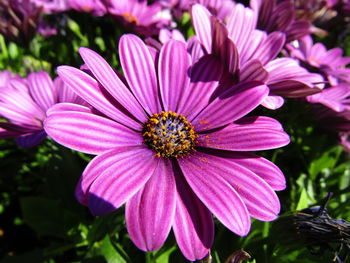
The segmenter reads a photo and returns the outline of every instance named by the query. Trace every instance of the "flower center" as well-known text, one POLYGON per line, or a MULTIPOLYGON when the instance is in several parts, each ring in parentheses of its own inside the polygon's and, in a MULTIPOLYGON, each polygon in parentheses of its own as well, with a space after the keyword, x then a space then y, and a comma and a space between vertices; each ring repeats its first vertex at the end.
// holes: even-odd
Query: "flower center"
POLYGON ((155 151, 159 157, 169 158, 173 157, 175 158, 184 156, 190 153, 194 148, 196 139, 198 136, 195 132, 191 123, 187 121, 183 115, 179 115, 171 111, 168 111, 157 114, 153 114, 143 126, 143 134, 144 140, 147 146, 155 151))
POLYGON ((129 13, 123 13, 122 15, 125 20, 130 23, 135 23, 136 25, 139 24, 138 21, 138 19, 133 15, 129 13))

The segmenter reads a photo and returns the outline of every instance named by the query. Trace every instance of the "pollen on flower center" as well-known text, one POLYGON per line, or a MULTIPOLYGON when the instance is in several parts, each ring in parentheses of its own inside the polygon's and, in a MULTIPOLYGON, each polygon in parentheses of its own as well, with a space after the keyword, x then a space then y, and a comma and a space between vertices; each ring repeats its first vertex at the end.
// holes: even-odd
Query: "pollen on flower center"
POLYGON ((129 13, 123 13, 122 15, 125 20, 130 23, 135 23, 136 25, 139 24, 138 21, 138 19, 133 15, 129 13))
POLYGON ((194 148, 197 136, 191 123, 187 121, 185 117, 171 111, 168 111, 157 114, 153 114, 143 126, 143 134, 144 140, 147 146, 155 151, 159 157, 169 158, 173 157, 175 158, 184 156, 190 153, 194 148))

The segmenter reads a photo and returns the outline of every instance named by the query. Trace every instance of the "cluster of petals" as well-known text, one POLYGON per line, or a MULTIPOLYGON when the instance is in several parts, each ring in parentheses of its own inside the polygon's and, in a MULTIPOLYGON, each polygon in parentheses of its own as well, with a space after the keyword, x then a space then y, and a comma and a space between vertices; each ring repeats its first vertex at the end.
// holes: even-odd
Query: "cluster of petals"
POLYGON ((29 0, 33 3, 38 7, 41 8, 44 14, 52 14, 66 11, 70 9, 70 2, 73 2, 74 0, 69 1, 67 0, 29 0))
POLYGON ((169 10, 163 7, 163 6, 158 0, 149 5, 147 0, 107 0, 106 3, 108 13, 112 15, 124 25, 130 28, 134 31, 145 36, 150 36, 158 33, 161 28, 165 27, 170 26, 172 20, 169 10))
POLYGON ((350 132, 350 69, 345 66, 350 63, 350 57, 343 56, 343 50, 337 47, 329 50, 321 43, 313 44, 312 36, 306 36, 301 39, 287 46, 288 51, 290 56, 300 61, 301 65, 315 72, 319 72, 324 78, 324 80, 327 84, 321 93, 315 94, 307 97, 307 102, 314 104, 313 108, 316 112, 315 116, 326 129, 339 133, 341 143, 348 149, 347 139, 350 132))
POLYGON ((268 94, 268 87, 259 81, 240 82, 220 93, 219 80, 223 71, 220 61, 212 56, 205 56, 193 65, 185 43, 174 40, 165 43, 155 57, 142 40, 134 35, 123 35, 119 43, 119 55, 125 78, 118 75, 101 56, 87 48, 80 48, 79 52, 91 74, 69 66, 60 66, 57 70, 60 77, 72 90, 97 110, 64 102, 49 109, 44 125, 49 136, 64 146, 86 153, 97 155, 86 167, 76 189, 76 195, 79 201, 88 207, 94 215, 103 215, 126 204, 126 225, 132 241, 142 250, 151 251, 158 249, 165 241, 171 229, 184 256, 190 260, 201 259, 207 254, 213 241, 214 233, 213 215, 230 230, 239 235, 246 235, 250 228, 250 217, 266 221, 274 220, 281 209, 275 190, 285 189, 285 178, 277 166, 265 159, 247 151, 263 150, 281 147, 289 143, 289 138, 278 121, 267 117, 244 117, 260 104, 268 94), (180 158, 162 158, 145 144, 142 128, 150 117, 163 111, 182 114, 193 126, 198 136, 194 151, 180 158))
POLYGON ((301 19, 296 19, 296 10, 293 1, 285 0, 278 1, 274 0, 250 0, 250 5, 256 14, 258 22, 257 24, 258 28, 265 31, 270 33, 276 31, 284 32, 286 35, 286 41, 287 43, 291 41, 296 40, 304 36, 309 34, 311 30, 311 26, 309 21, 301 19))
POLYGON ((17 76, 12 76, 8 72, 6 83, 1 87, 0 100, 0 117, 7 120, 0 122, 0 138, 16 138, 16 142, 21 146, 26 147, 31 147, 41 142, 46 136, 43 126, 43 122, 46 117, 46 112, 50 107, 59 102, 65 102, 80 103, 85 105, 87 104, 83 101, 65 86, 63 82, 58 77, 53 81, 46 72, 38 72, 29 74, 27 78, 23 79, 17 76))
POLYGON ((164 6, 170 8, 175 17, 179 18, 182 16, 183 12, 187 12, 191 9, 191 5, 198 3, 203 5, 209 9, 215 16, 222 20, 225 20, 231 11, 235 3, 233 0, 163 0, 162 2, 164 6))
POLYGON ((276 58, 282 49, 285 43, 285 34, 277 31, 270 34, 260 30, 256 29, 257 23, 256 13, 252 9, 247 8, 240 4, 236 4, 228 18, 225 25, 217 19, 202 5, 197 4, 192 7, 192 15, 194 28, 198 39, 204 48, 206 54, 215 54, 222 60, 233 77, 232 81, 251 80, 263 81, 270 88, 270 94, 264 102, 263 105, 274 110, 283 104, 283 97, 292 97, 290 98, 303 97, 320 92, 323 86, 323 79, 321 75, 309 72, 304 68, 299 66, 296 60, 289 58, 276 58))
POLYGON ((335 85, 339 83, 339 80, 342 81, 350 82, 350 69, 346 68, 346 65, 350 63, 350 57, 344 57, 342 49, 338 47, 328 50, 322 43, 318 43, 314 44, 311 36, 309 35, 304 37, 298 41, 288 45, 287 44, 287 48, 291 57, 298 59, 304 63, 305 67, 308 67, 314 71, 317 71, 324 75, 326 79, 331 85, 335 85))

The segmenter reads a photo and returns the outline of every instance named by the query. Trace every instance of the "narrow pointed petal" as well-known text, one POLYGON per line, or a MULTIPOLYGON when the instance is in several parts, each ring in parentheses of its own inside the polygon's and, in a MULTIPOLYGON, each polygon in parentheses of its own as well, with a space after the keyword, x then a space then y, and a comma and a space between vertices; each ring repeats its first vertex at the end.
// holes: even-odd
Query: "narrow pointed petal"
MULTIPOLYGON (((273 149, 287 145, 290 141, 289 136, 283 131, 278 128, 267 128, 264 122, 261 126, 259 122, 254 122, 246 124, 231 124, 222 129, 209 133, 200 134, 198 140, 198 146, 210 148, 234 151, 255 151, 273 149)), ((271 125, 275 124, 271 121, 271 125)))
POLYGON ((134 116, 140 121, 143 122, 147 120, 146 114, 141 106, 133 95, 120 79, 114 71, 110 66, 100 55, 93 51, 87 48, 79 48, 79 52, 83 59, 85 63, 91 71, 96 78, 108 92, 110 94, 126 109, 134 116))
POLYGON ((51 107, 49 114, 46 119, 44 124, 45 130, 51 138, 65 146, 81 152, 92 154, 100 154, 113 148, 124 146, 135 146, 143 144, 143 139, 140 133, 135 132, 129 128, 111 120, 91 113, 80 111, 81 106, 78 106, 78 111, 74 110, 74 104, 71 104, 71 110, 61 110, 59 103, 57 108, 56 106, 51 107))
POLYGON ((240 81, 242 82, 255 81, 260 81, 264 83, 267 81, 268 77, 268 73, 264 68, 260 61, 256 59, 252 59, 245 63, 241 69, 240 74, 240 81))
POLYGON ((256 18, 254 12, 250 8, 246 8, 241 4, 236 4, 231 13, 228 19, 227 23, 227 27, 230 37, 240 53, 243 49, 248 43, 256 24, 256 18))
POLYGON ((148 49, 139 37, 129 34, 121 37, 119 45, 119 51, 121 63, 128 83, 131 90, 139 102, 149 115, 161 112, 160 98, 158 90, 157 80, 154 62, 148 49))
MULTIPOLYGON (((245 205, 249 212, 250 216, 263 221, 270 221, 276 219, 277 216, 280 210, 280 202, 274 190, 262 179, 247 168, 237 164, 234 159, 228 158, 224 158, 221 156, 209 155, 201 152, 197 152, 196 156, 191 158, 191 161, 196 163, 202 170, 206 172, 206 178, 208 174, 214 173, 218 174, 217 177, 219 177, 234 189, 245 205)), ((189 181, 188 177, 185 178, 189 181)), ((208 177, 207 180, 211 180, 208 177)))
POLYGON ((228 167, 223 168, 216 160, 211 158, 213 156, 205 155, 198 152, 187 158, 178 159, 179 164, 186 180, 194 192, 209 210, 217 217, 219 221, 236 234, 243 236, 249 232, 250 226, 250 219, 248 211, 243 201, 236 191, 221 174, 223 173, 234 172, 228 167))
POLYGON ((159 73, 159 82, 162 100, 165 111, 173 111, 178 112, 179 108, 179 101, 184 92, 188 89, 189 84, 190 80, 189 75, 189 70, 191 63, 191 59, 186 49, 186 45, 184 43, 174 40, 170 40, 162 47, 160 54, 158 73, 159 73))
POLYGON ((26 126, 31 129, 41 129, 42 125, 42 121, 41 119, 37 119, 36 116, 32 116, 31 114, 24 112, 20 109, 14 105, 10 104, 2 103, 0 101, 0 116, 7 119, 15 124, 23 125, 26 126))
POLYGON ((82 71, 73 67, 67 66, 61 66, 57 68, 58 74, 63 80, 69 88, 70 88, 77 94, 95 108, 107 116, 116 121, 129 127, 137 130, 141 130, 142 128, 141 124, 130 118, 127 114, 125 110, 119 104, 119 108, 114 100, 107 95, 105 90, 103 88, 96 80, 89 75, 82 71))
POLYGON ((286 188, 286 181, 284 176, 281 170, 273 163, 261 157, 254 154, 248 153, 244 153, 230 152, 227 151, 223 152, 222 151, 220 156, 227 158, 231 158, 235 163, 248 169, 257 175, 266 182, 276 191, 282 190, 286 188))
POLYGON ((35 72, 37 73, 32 73, 28 75, 28 83, 30 88, 29 89, 30 93, 34 100, 41 108, 44 112, 53 105, 57 102, 57 94, 53 84, 53 82, 48 73, 44 72, 35 72))
POLYGON ((269 78, 267 83, 270 89, 272 94, 281 96, 294 98, 299 97, 303 97, 317 93, 321 91, 322 85, 315 85, 324 82, 324 80, 322 76, 318 74, 309 72, 305 69, 299 66, 298 62, 292 59, 288 58, 278 58, 268 63, 265 67, 269 74, 269 78))
POLYGON ((193 64, 197 62, 200 58, 204 56, 206 53, 203 47, 198 40, 196 36, 192 36, 187 42, 187 50, 190 55, 191 55, 192 62, 193 64))
MULTIPOLYGON (((138 148, 130 148, 128 151, 117 149, 110 151, 99 156, 99 160, 94 162, 95 167, 89 166, 86 168, 89 173, 93 172, 98 174, 97 178, 92 182, 88 190, 87 199, 88 206, 93 215, 104 215, 118 208, 133 196, 143 187, 153 174, 158 165, 160 159, 155 156, 154 152, 144 147, 138 148)), ((84 175, 89 179, 94 176, 92 175, 84 175)))
POLYGON ((176 211, 173 226, 174 233, 178 246, 183 254, 188 260, 193 261, 201 259, 208 254, 214 239, 214 224, 212 215, 209 211, 193 192, 183 177, 180 171, 175 177, 176 179, 177 190, 176 205, 176 211))
POLYGON ((257 59, 264 65, 275 58, 278 55, 282 48, 285 42, 285 34, 280 32, 274 32, 270 34, 269 34, 265 40, 259 45, 259 47, 253 55, 252 57, 253 59, 257 59))
POLYGON ((168 159, 160 160, 160 161, 158 166, 151 177, 141 190, 126 203, 126 225, 131 239, 139 249, 146 251, 153 251, 159 249, 165 241, 170 231, 172 225, 175 212, 176 198, 175 194, 176 192, 175 179, 171 163, 168 159))
POLYGON ((249 82, 245 83, 241 83, 232 87, 226 91, 207 106, 192 122, 197 132, 214 129, 230 123, 244 116, 258 106, 268 94, 268 89, 266 85, 261 85, 261 82, 249 82))
POLYGON ((227 69, 230 73, 234 75, 238 74, 239 68, 239 56, 238 51, 235 45, 232 40, 228 38, 228 33, 225 25, 216 18, 212 16, 211 18, 212 26, 213 42, 212 47, 212 51, 211 53, 219 57, 221 61, 223 61, 227 69))
POLYGON ((21 112, 26 115, 35 116, 35 118, 40 119, 44 119, 45 117, 45 111, 43 111, 26 91, 22 90, 14 90, 11 88, 7 88, 5 87, 1 89, 0 97, 0 101, 3 102, 11 107, 15 108, 17 112, 21 112))
POLYGON ((218 85, 223 72, 223 68, 222 64, 218 59, 213 56, 205 56, 192 66, 191 73, 191 82, 188 88, 183 90, 183 92, 180 97, 179 108, 178 107, 179 112, 185 115, 187 119, 191 121, 203 108, 208 105, 211 97, 218 85))
POLYGON ((212 33, 210 17, 211 15, 209 11, 203 6, 199 4, 194 4, 196 5, 193 5, 191 10, 193 25, 194 28, 197 36, 199 40, 204 47, 206 49, 207 53, 211 53, 212 47, 212 33))

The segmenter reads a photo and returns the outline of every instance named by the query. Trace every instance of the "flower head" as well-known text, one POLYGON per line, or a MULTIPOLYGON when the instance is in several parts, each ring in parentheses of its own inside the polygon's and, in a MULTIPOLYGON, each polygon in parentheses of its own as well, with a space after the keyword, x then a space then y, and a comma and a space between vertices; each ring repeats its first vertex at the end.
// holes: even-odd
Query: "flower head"
POLYGON ((141 34, 147 36, 158 34, 159 30, 163 27, 170 25, 171 21, 171 18, 169 10, 163 8, 159 2, 155 2, 149 5, 146 0, 108 0, 106 4, 108 9, 108 12, 117 19, 124 25, 141 34))
POLYGON ((70 2, 72 1, 64 0, 31 0, 29 1, 33 3, 37 6, 42 8, 44 14, 52 14, 60 12, 67 11, 69 8, 70 10, 70 2))
POLYGON ((103 1, 99 0, 71 0, 70 2, 70 6, 74 9, 78 11, 90 13, 97 16, 101 16, 105 14, 107 10, 105 5, 103 1))
POLYGON ((0 121, 0 138, 16 138, 16 142, 21 146, 26 147, 31 147, 41 142, 47 136, 43 128, 43 122, 46 117, 46 110, 58 102, 64 102, 81 103, 87 105, 81 99, 65 87, 64 83, 57 77, 53 83, 50 77, 46 72, 30 73, 26 79, 21 79, 18 77, 14 77, 9 80, 5 86, 1 88, 0 101, 0 117, 4 118, 8 121, 0 121))
POLYGON ((350 63, 350 57, 344 57, 342 49, 337 47, 329 50, 321 43, 312 44, 314 43, 310 35, 304 37, 297 42, 297 46, 293 45, 287 45, 291 57, 296 58, 303 62, 306 68, 307 66, 311 70, 323 74, 330 84, 335 85, 342 81, 350 82, 350 69, 346 68, 346 65, 350 63))
POLYGON ((70 66, 60 66, 57 71, 64 82, 98 111, 98 115, 84 107, 65 103, 56 105, 50 109, 44 124, 46 132, 56 141, 75 150, 97 155, 87 166, 77 186, 76 195, 81 203, 88 206, 94 215, 103 215, 116 209, 126 203, 126 225, 132 240, 143 251, 157 250, 164 242, 172 228, 180 248, 185 256, 191 260, 203 258, 208 252, 213 240, 214 230, 212 212, 227 228, 240 235, 246 235, 250 229, 250 216, 263 220, 275 220, 280 208, 279 201, 274 191, 284 189, 285 180, 280 170, 272 163, 247 151, 276 148, 287 144, 290 139, 276 120, 265 117, 243 117, 260 104, 267 94, 267 86, 255 81, 236 85, 214 97, 222 71, 221 63, 211 56, 204 57, 193 66, 184 43, 173 40, 166 42, 160 51, 159 60, 155 60, 142 40, 133 35, 123 35, 120 41, 119 54, 126 80, 122 81, 105 60, 92 50, 80 47, 80 53, 92 76, 70 66))
POLYGON ((213 54, 220 58, 231 75, 231 81, 257 80, 266 83, 270 90, 270 94, 263 103, 264 106, 273 109, 280 107, 283 103, 283 97, 303 97, 320 92, 323 86, 314 84, 323 81, 322 76, 309 72, 298 64, 298 62, 290 58, 276 58, 285 43, 285 34, 280 32, 274 32, 270 34, 256 29, 256 17, 253 10, 240 4, 236 4, 225 25, 214 16, 202 5, 197 4, 192 7, 192 12, 193 23, 198 39, 204 48, 206 54, 213 54))

